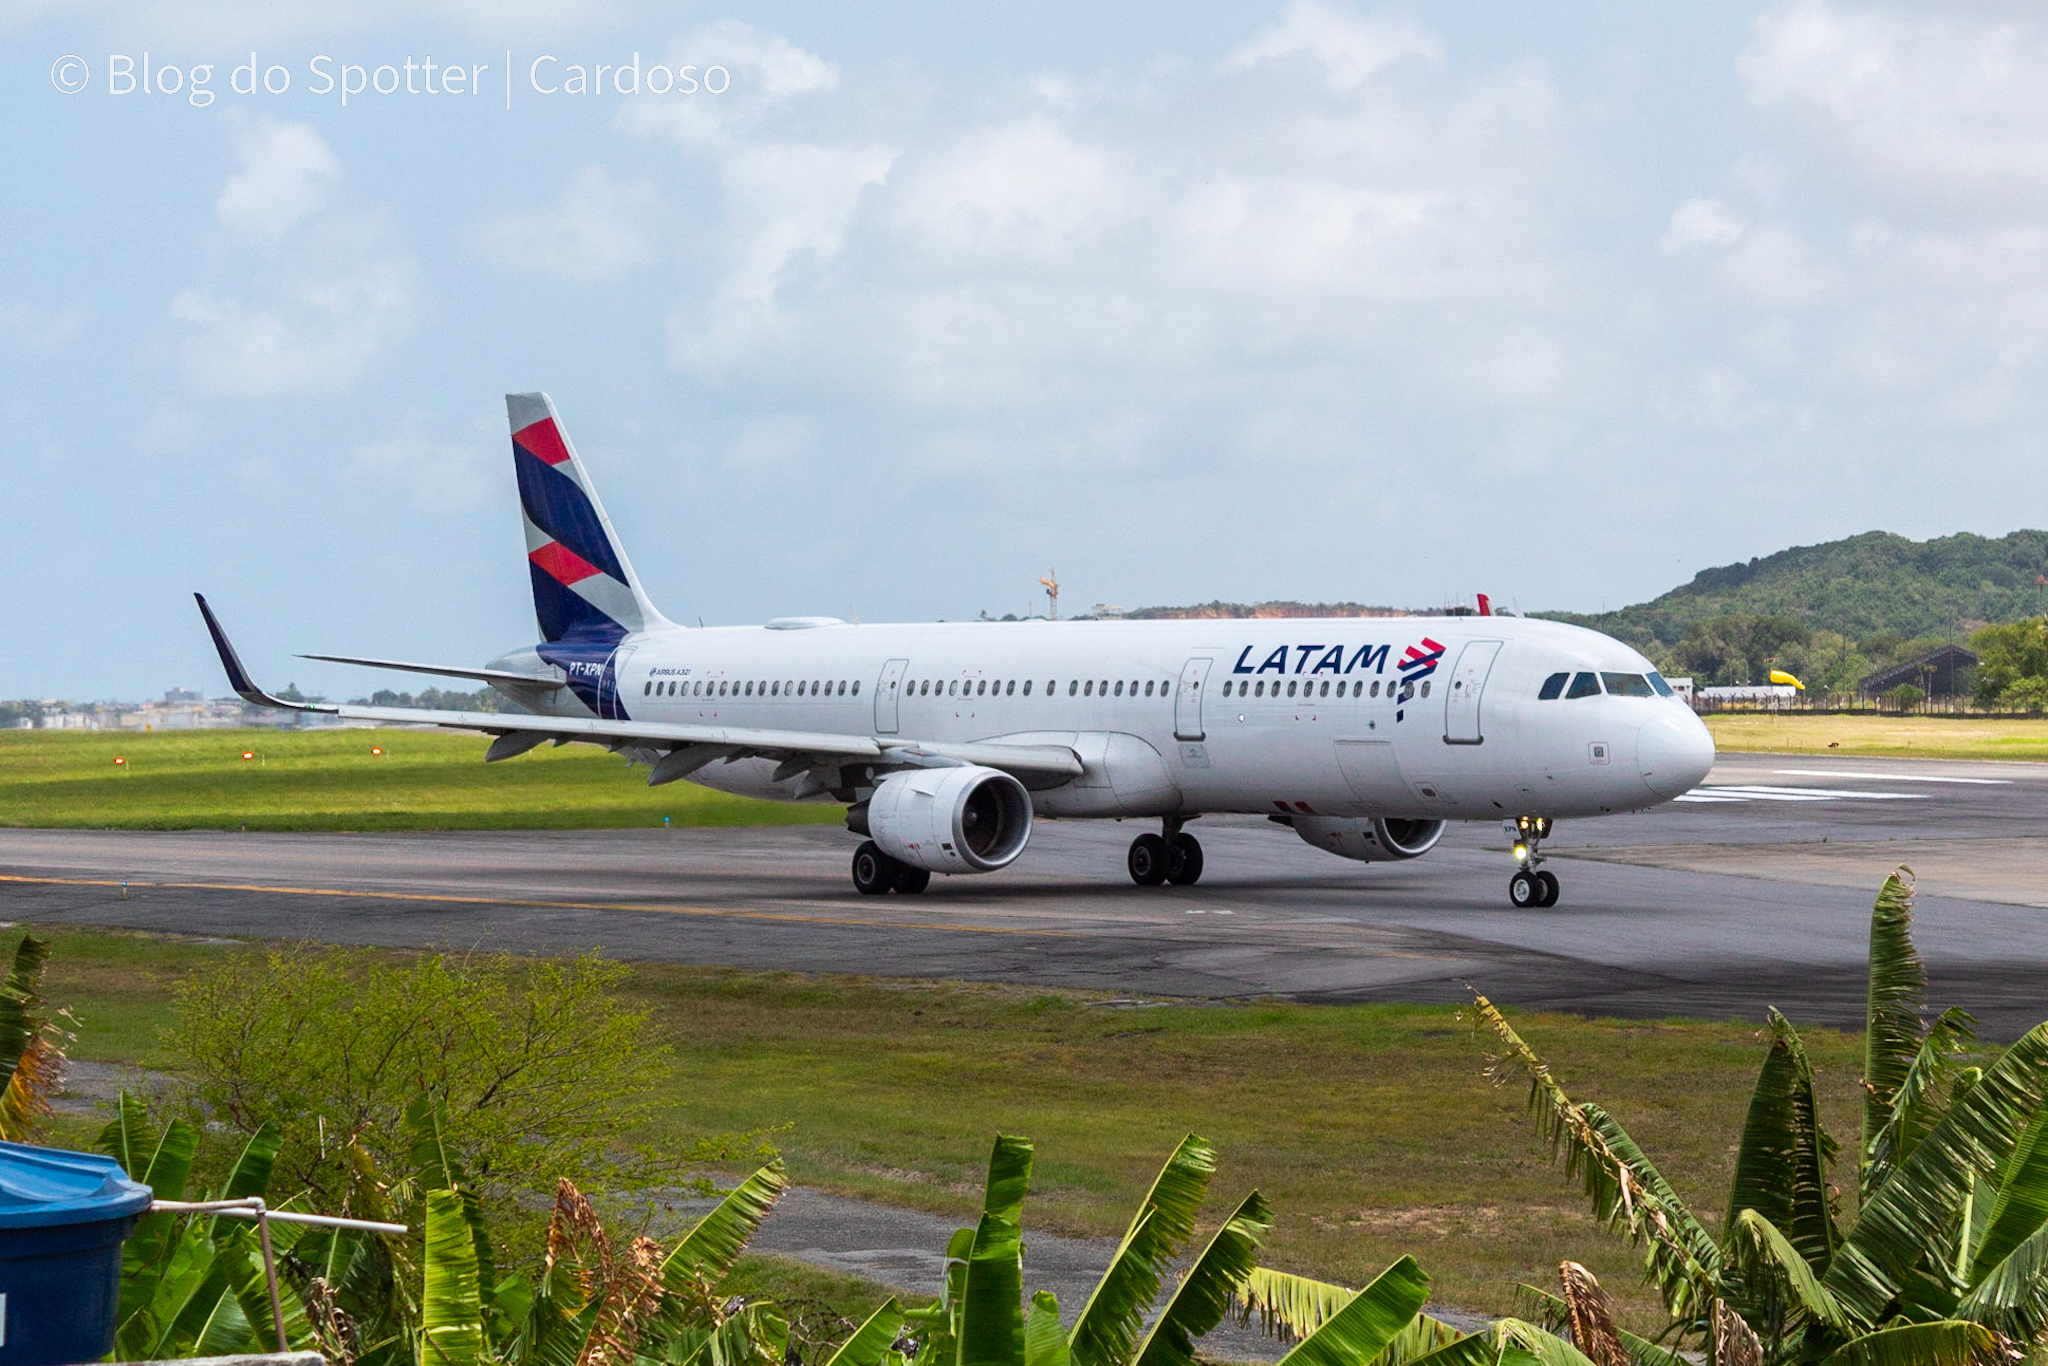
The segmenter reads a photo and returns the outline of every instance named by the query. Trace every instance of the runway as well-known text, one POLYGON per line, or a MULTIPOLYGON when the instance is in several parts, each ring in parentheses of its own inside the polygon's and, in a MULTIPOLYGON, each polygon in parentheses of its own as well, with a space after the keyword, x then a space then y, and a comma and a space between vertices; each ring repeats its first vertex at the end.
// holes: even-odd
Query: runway
POLYGON ((1555 909, 1513 912, 1505 899, 1510 866, 1498 825, 1454 826, 1431 856, 1403 864, 1359 865, 1332 858, 1257 817, 1200 820, 1207 872, 1197 888, 1137 889, 1122 871, 1125 845, 1146 823, 1041 823, 1017 866, 991 877, 938 879, 924 896, 859 897, 846 874, 854 839, 836 828, 379 835, 316 835, 0 830, 0 911, 11 921, 349 943, 565 952, 600 946, 617 957, 774 969, 1000 981, 1183 997, 1435 1002, 1465 999, 1468 984, 1505 1003, 1613 1015, 1759 1018, 1770 1004, 1807 1023, 1861 1024, 1868 907, 1886 871, 1902 861, 1919 869, 1918 934, 1940 1004, 1971 1008, 1990 1037, 2013 1038, 2048 1015, 2048 765, 1726 756, 1692 797, 1643 814, 1561 825, 1548 848, 1565 893, 1555 909))

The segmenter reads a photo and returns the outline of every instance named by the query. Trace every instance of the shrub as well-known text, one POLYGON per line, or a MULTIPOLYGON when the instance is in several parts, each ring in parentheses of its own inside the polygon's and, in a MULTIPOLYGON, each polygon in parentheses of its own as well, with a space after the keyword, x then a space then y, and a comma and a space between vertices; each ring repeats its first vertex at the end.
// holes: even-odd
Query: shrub
POLYGON ((338 1209, 366 1157, 376 1170, 399 1173, 412 1165, 403 1116, 422 1096, 444 1114, 448 1143, 493 1199, 554 1190, 558 1176, 592 1182, 615 1166, 623 1139, 647 1116, 651 1087, 668 1072, 669 1050, 648 1042, 644 1015, 626 1007, 617 993, 627 969, 593 954, 572 960, 519 960, 503 955, 432 955, 380 961, 336 949, 299 946, 199 975, 180 987, 167 1043, 189 1062, 184 1106, 196 1120, 252 1136, 269 1123, 281 1133, 280 1185, 311 1192, 314 1208, 338 1209))

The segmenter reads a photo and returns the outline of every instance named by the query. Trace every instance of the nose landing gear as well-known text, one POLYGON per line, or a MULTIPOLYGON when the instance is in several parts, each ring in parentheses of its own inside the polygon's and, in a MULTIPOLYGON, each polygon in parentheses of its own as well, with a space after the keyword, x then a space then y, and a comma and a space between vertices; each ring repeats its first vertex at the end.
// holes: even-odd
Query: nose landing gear
POLYGON ((1550 832, 1553 823, 1549 817, 1522 816, 1504 824, 1504 828, 1514 839, 1513 851, 1518 867, 1510 881, 1509 896, 1511 904, 1518 909, 1545 908, 1555 905, 1560 893, 1560 884, 1555 875, 1540 868, 1542 858, 1540 851, 1542 841, 1550 832))

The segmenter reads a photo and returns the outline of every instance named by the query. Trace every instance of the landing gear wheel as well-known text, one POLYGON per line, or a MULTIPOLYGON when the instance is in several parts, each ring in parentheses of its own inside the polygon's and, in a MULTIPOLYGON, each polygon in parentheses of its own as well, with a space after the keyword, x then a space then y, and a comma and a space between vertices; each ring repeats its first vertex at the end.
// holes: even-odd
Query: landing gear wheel
POLYGON ((930 870, 899 862, 896 873, 891 885, 893 891, 903 894, 922 894, 930 884, 932 874, 930 870))
POLYGON ((1204 865, 1203 854, 1200 844, 1191 834, 1178 833, 1167 844, 1169 853, 1165 876, 1167 881, 1178 886, 1192 886, 1201 878, 1204 865))
POLYGON ((1161 835, 1148 833, 1134 838, 1127 855, 1127 869, 1134 883, 1140 886, 1157 886, 1166 881, 1173 858, 1167 842, 1161 835))
POLYGON ((1542 891, 1541 899, 1537 904, 1543 908, 1549 908, 1557 903, 1560 893, 1560 882, 1553 873, 1545 870, 1536 872, 1535 876, 1541 885, 1542 891))
POLYGON ((852 863, 852 874, 856 890, 865 895, 881 895, 892 889, 899 870, 906 867, 882 851, 873 841, 866 841, 855 851, 852 863))
POLYGON ((1517 870, 1511 879, 1509 889, 1510 902, 1518 909, 1539 908, 1544 904, 1542 900, 1544 889, 1538 875, 1526 870, 1517 870))

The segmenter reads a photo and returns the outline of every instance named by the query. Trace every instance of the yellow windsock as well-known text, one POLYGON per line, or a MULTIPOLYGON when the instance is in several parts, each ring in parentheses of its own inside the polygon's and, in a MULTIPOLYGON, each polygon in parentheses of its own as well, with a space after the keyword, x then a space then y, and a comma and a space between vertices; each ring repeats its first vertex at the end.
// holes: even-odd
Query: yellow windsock
POLYGON ((1776 685, 1788 685, 1803 691, 1805 686, 1798 678, 1788 672, 1773 669, 1768 672, 1768 683, 1776 685))

